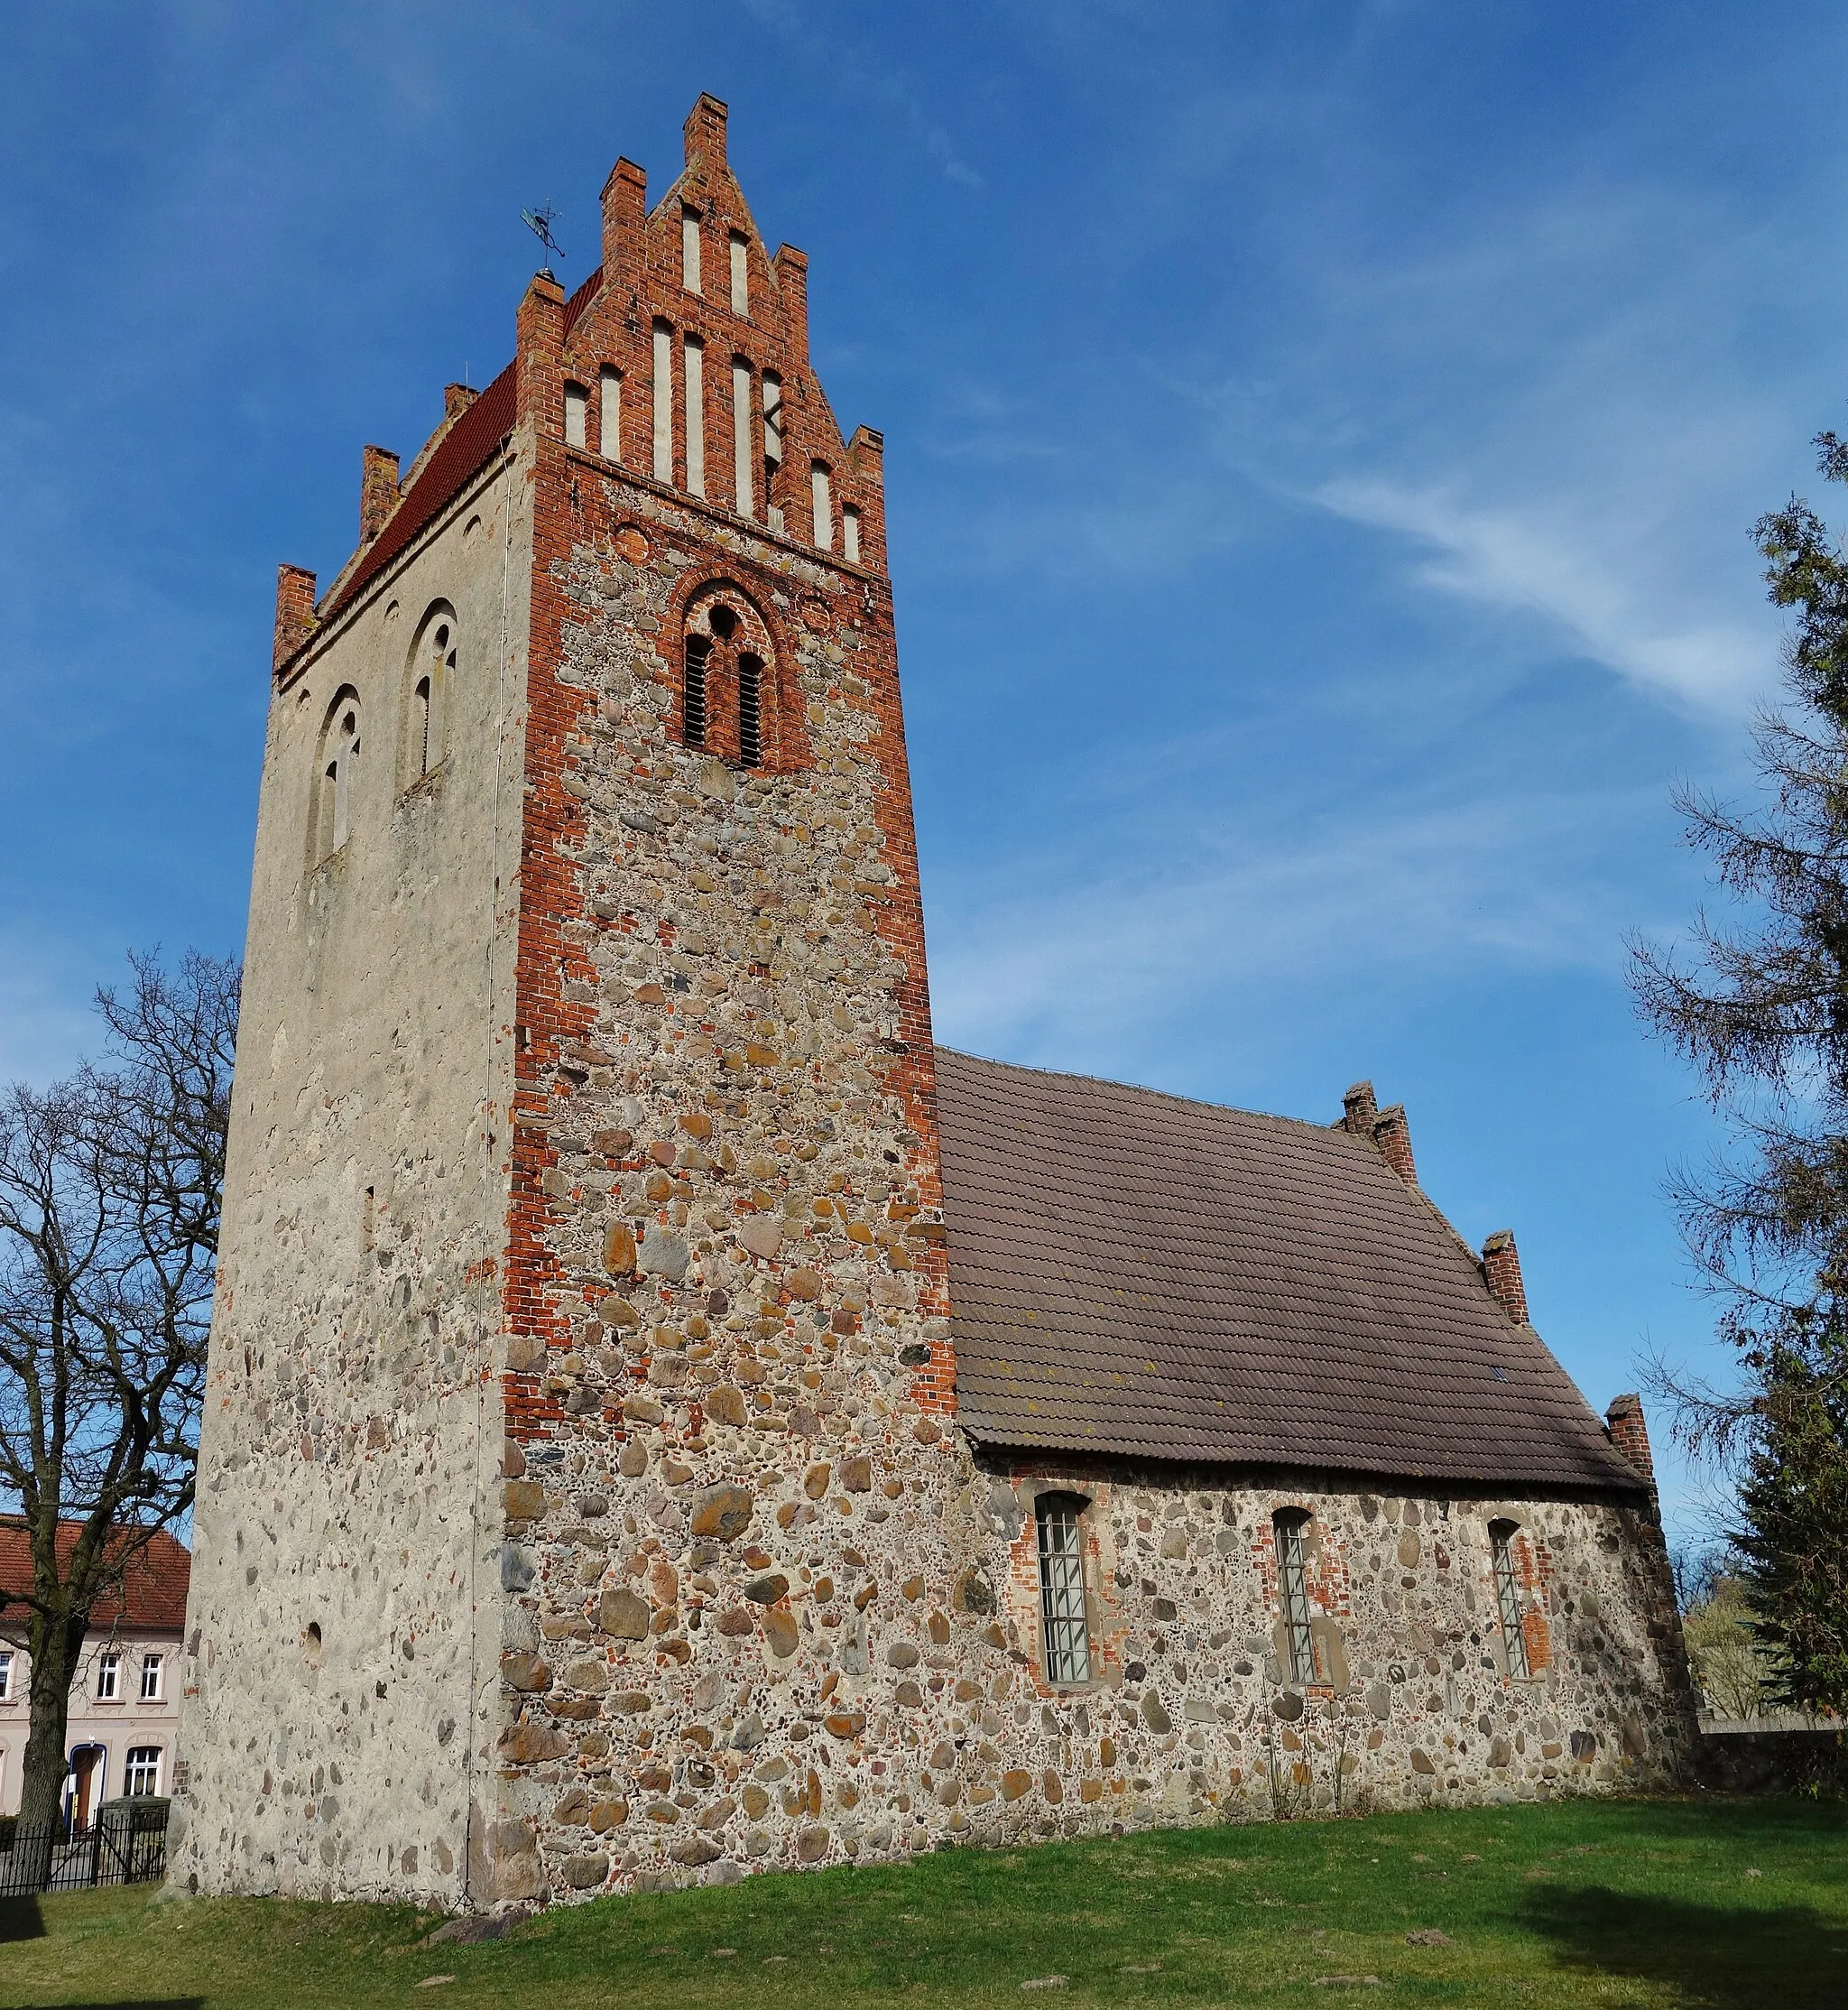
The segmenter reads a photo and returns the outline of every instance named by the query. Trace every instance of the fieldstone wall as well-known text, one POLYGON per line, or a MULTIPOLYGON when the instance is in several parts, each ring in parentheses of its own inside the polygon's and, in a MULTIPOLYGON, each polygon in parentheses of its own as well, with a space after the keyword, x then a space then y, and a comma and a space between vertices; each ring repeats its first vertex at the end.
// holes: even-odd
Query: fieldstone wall
POLYGON ((485 1666, 477 1667, 477 1606, 497 1597, 500 1272, 504 1234, 519 790, 502 783, 504 699, 517 732, 525 653, 518 639, 503 663, 504 592, 520 620, 529 571, 522 485, 494 468, 467 488, 411 559, 332 625, 273 690, 265 750, 184 1652, 172 1876, 207 1890, 463 1900, 473 1772, 492 1746, 497 1613, 488 1608, 485 1666), (444 760, 421 782, 401 785, 411 644, 426 607, 441 599, 455 610, 459 644, 444 760), (308 825, 319 735, 335 692, 356 691, 363 724, 346 845, 310 865, 308 825))
POLYGON ((954 1427, 921 936, 889 608, 882 584, 726 526, 572 455, 557 477, 554 666, 532 717, 554 716, 555 744, 529 747, 529 775, 559 777, 528 817, 559 927, 523 967, 515 1246, 536 1253, 511 1304, 504 1502, 511 1600, 504 1618, 498 1816, 474 1892, 480 1903, 555 1899, 902 1852, 953 1838, 1005 1839, 1295 1810, 1593 1790, 1668 1775, 1686 1699, 1658 1534, 1640 1506, 1273 1493, 1254 1484, 984 1469, 954 1427), (748 773, 679 741, 680 635, 722 587, 773 640, 800 727, 748 773), (1095 1681, 1059 1693, 1042 1681, 1031 1498, 1049 1483, 1087 1494, 1095 1681), (1280 1682, 1270 1514, 1285 1504, 1311 1509, 1311 1587, 1327 1684, 1304 1693, 1280 1682), (1509 1679, 1489 1566, 1488 1520, 1517 1521, 1532 1679, 1509 1679))

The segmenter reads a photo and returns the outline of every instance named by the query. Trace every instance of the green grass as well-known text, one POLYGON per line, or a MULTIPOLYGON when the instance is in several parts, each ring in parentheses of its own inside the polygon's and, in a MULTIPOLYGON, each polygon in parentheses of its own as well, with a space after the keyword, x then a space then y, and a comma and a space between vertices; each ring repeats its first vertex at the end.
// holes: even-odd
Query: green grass
POLYGON ((1791 2010, 1848 2004, 1848 1816, 1812 1802, 1589 1802, 1185 1831, 1017 1851, 946 1850, 905 1865, 753 1878, 737 1886, 605 1901, 541 1915, 499 1943, 418 1948, 437 1916, 399 1908, 242 1900, 150 1905, 147 1890, 100 1892, 0 1905, 0 2004, 192 2006, 372 2005, 648 2006, 650 2010, 842 2010, 848 2005, 1704 2005, 1714 2010, 1791 2010), (1407 1932, 1435 1928, 1451 1946, 1408 1945, 1407 1932), (1332 1987, 1320 1978, 1377 1976, 1378 1987, 1332 1987), (1051 1975, 1065 1986, 1024 1993, 1022 1985, 1051 1975))

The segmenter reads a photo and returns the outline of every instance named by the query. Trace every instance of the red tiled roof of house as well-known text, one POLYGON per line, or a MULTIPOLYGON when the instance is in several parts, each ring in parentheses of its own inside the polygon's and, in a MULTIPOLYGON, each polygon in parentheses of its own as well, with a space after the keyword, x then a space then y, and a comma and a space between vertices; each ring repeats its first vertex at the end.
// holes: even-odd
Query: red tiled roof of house
POLYGON ((455 421, 359 565, 322 612, 324 617, 352 598, 423 530, 493 456, 513 426, 517 412, 517 365, 511 362, 490 384, 455 421))
MULTIPOLYGON (((129 1627, 180 1632, 184 1626, 190 1564, 189 1551, 171 1533, 160 1530, 127 1562, 121 1589, 105 1590, 91 1611, 92 1631, 120 1624, 129 1627)), ((27 1530, 16 1517, 0 1518, 0 1591, 20 1592, 29 1589, 32 1576, 27 1530)), ((58 1545, 60 1559, 67 1559, 79 1534, 80 1524, 60 1523, 58 1545)))
POLYGON ((1455 1231, 1366 1138, 1335 1128, 1201 1103, 1124 1085, 996 1063, 939 1049, 936 1063, 959 1422, 976 1439, 1003 1446, 1469 1482, 1501 1490, 1532 1484, 1636 1493, 1645 1485, 1532 1328, 1510 1319, 1455 1231))
MULTIPOLYGON (((325 616, 347 601, 409 545, 491 458, 513 429, 517 414, 517 359, 507 366, 457 420, 400 502, 370 551, 322 613, 325 616)), ((583 281, 564 304, 562 325, 566 338, 601 286, 603 269, 599 266, 583 281)))

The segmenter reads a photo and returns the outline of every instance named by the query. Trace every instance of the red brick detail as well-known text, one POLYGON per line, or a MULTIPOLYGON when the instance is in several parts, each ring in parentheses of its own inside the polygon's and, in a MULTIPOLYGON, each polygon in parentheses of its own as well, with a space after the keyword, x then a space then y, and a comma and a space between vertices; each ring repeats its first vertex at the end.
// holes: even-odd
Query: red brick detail
POLYGON ((381 533, 398 504, 400 460, 396 453, 372 444, 363 447, 359 542, 362 546, 371 543, 381 533))
POLYGON ((450 423, 476 402, 480 394, 478 391, 462 384, 451 383, 444 386, 445 423, 450 423))
MULTIPOLYGON (((795 654, 787 626, 761 579, 753 588, 744 584, 744 569, 729 562, 722 566, 690 566, 670 598, 666 670, 661 673, 674 699, 668 718, 670 736, 684 745, 684 641, 693 610, 708 597, 727 588, 746 612, 747 625, 753 616, 763 633, 754 640, 772 675, 764 685, 760 772, 788 774, 811 766, 812 760, 795 654)), ((707 749, 735 764, 739 757, 736 680, 728 661, 708 671, 707 749)), ((753 644, 741 638, 731 649, 715 653, 728 660, 753 644)))
POLYGON ((1351 1087, 1343 1097, 1344 1115, 1341 1126, 1353 1135, 1372 1140, 1378 1112, 1373 1084, 1369 1080, 1360 1080, 1351 1087))
POLYGON ((279 566, 273 650, 273 672, 279 675, 315 627, 315 573, 286 564, 279 566))
POLYGON ((1512 1231, 1503 1230, 1491 1234, 1483 1246, 1483 1274, 1489 1289, 1516 1324, 1525 1326, 1530 1322, 1519 1255, 1512 1231))
POLYGON ((1395 1105, 1379 1113, 1372 1125, 1373 1142, 1387 1163, 1409 1186, 1416 1187, 1418 1183, 1406 1114, 1403 1105, 1395 1105))
POLYGON ((1641 1399, 1635 1392, 1618 1395, 1606 1409, 1606 1422, 1613 1444, 1653 1487, 1654 1477, 1652 1455, 1641 1399))

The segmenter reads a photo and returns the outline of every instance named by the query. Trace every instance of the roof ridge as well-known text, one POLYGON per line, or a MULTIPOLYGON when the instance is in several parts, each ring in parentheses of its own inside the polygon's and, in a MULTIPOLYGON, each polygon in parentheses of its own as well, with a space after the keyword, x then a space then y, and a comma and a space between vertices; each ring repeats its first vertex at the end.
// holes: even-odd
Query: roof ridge
POLYGON ((1087 1074, 1075 1070, 1040 1067, 975 1053, 937 1042, 936 1052, 1021 1074, 1122 1089, 1190 1107, 1256 1118, 1261 1121, 1299 1128, 1318 1135, 1349 1135, 1336 1120, 1325 1122, 1188 1096, 1148 1085, 1087 1074))

